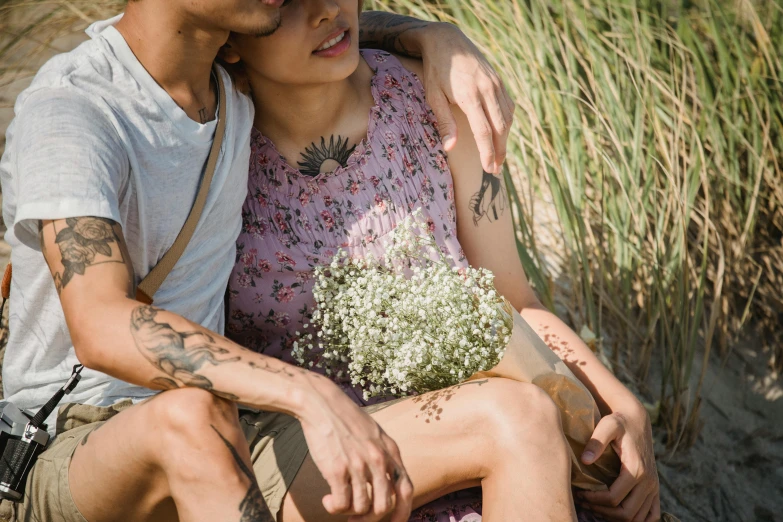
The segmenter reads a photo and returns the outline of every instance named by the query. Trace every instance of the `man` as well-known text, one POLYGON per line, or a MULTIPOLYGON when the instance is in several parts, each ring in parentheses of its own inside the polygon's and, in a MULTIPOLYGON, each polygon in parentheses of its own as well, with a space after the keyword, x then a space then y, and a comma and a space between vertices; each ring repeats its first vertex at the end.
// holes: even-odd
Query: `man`
MULTIPOLYGON (((59 417, 48 419, 58 435, 30 473, 24 502, 14 506, 16 520, 91 522, 115 520, 274 520, 300 462, 293 449, 305 447, 332 491, 322 499, 329 514, 368 514, 355 520, 406 520, 411 508, 412 487, 394 442, 328 379, 242 348, 219 335, 223 328, 223 294, 231 267, 245 193, 252 109, 247 97, 235 91, 223 70, 216 70, 226 84, 227 128, 203 214, 189 246, 149 306, 133 299, 135 287, 170 248, 191 209, 215 131, 216 85, 210 73, 217 53, 231 31, 264 36, 278 28, 283 0, 132 0, 121 18, 95 24, 88 30, 91 41, 48 62, 18 100, 0 169, 14 270, 9 339, 3 377, 7 401, 35 411, 69 378, 71 367, 81 361, 87 369, 59 417), (238 417, 236 402, 264 412, 238 417)), ((424 56, 432 105, 438 114, 447 146, 455 138, 448 102, 461 100, 482 144, 485 169, 495 171, 502 162, 512 108, 501 85, 472 45, 452 27, 369 12, 362 21, 365 39, 424 56), (462 86, 459 93, 443 92, 439 82, 462 86)))

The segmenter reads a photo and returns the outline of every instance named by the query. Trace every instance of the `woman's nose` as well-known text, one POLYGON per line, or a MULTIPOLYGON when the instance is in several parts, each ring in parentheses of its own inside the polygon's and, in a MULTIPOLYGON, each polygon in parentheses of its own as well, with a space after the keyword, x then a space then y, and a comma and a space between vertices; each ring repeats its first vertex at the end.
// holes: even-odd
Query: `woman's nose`
POLYGON ((340 13, 340 8, 338 0, 314 0, 311 4, 311 13, 310 17, 313 25, 316 27, 325 22, 333 21, 340 13))

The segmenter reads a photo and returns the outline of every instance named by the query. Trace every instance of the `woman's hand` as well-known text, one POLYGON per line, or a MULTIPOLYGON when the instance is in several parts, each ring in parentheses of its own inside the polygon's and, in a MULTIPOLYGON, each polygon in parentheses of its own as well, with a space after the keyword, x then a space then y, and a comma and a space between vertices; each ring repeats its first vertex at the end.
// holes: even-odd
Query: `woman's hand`
POLYGON ((457 104, 467 117, 479 150, 483 169, 488 172, 499 173, 506 156, 506 144, 512 123, 515 106, 498 75, 475 45, 456 26, 446 23, 432 23, 423 31, 419 31, 424 69, 424 84, 427 100, 439 122, 439 129, 445 149, 450 151, 457 142, 457 126, 449 104, 457 104))
POLYGON ((650 522, 659 521, 661 516, 658 478, 654 456, 651 425, 646 411, 640 406, 626 409, 628 413, 616 411, 602 418, 595 430, 582 455, 582 461, 586 464, 592 464, 607 448, 611 444, 621 459, 621 472, 608 491, 594 492, 582 492, 577 495, 583 505, 612 522, 617 521, 650 522))

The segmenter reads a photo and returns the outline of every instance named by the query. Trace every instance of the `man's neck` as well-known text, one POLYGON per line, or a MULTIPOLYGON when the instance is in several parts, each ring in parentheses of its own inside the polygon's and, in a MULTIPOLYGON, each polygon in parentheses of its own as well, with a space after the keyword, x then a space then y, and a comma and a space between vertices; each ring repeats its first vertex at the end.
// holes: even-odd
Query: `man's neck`
POLYGON ((220 48, 228 38, 229 32, 195 26, 174 10, 166 8, 164 3, 157 3, 152 7, 130 2, 127 6, 123 17, 116 25, 116 29, 121 33, 135 56, 152 77, 193 120, 203 123, 212 119, 216 108, 216 102, 210 79, 212 65, 220 48))

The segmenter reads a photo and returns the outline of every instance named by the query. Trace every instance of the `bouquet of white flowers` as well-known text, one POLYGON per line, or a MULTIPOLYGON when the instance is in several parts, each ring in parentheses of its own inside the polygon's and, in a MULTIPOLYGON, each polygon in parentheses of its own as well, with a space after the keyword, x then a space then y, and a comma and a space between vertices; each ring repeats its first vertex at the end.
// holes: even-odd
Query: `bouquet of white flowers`
POLYGON ((327 374, 342 377, 345 371, 353 384, 361 386, 366 399, 377 396, 399 396, 441 389, 462 382, 475 373, 493 368, 499 362, 510 339, 513 322, 509 308, 494 288, 492 272, 482 269, 453 267, 447 256, 441 252, 431 234, 423 234, 421 218, 418 212, 401 223, 390 235, 384 258, 349 259, 341 250, 330 265, 316 268, 314 290, 316 305, 312 321, 317 328, 316 338, 309 334, 305 343, 294 344, 294 357, 301 363, 307 362, 325 369, 327 374))
POLYGON ((619 461, 611 450, 592 465, 586 467, 578 458, 601 416, 591 394, 510 305, 494 288, 492 273, 486 269, 454 268, 452 260, 440 249, 418 210, 409 216, 388 236, 383 258, 352 259, 340 250, 330 265, 316 268, 314 290, 316 305, 309 332, 301 333, 293 346, 293 356, 301 364, 323 368, 328 375, 344 378, 361 387, 365 397, 413 395, 440 389, 478 378, 501 377, 534 384, 545 390, 559 407, 564 431, 572 450, 572 484, 583 489, 606 489, 619 472, 619 461))

